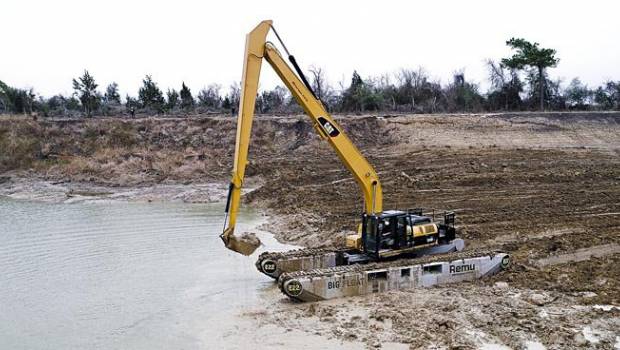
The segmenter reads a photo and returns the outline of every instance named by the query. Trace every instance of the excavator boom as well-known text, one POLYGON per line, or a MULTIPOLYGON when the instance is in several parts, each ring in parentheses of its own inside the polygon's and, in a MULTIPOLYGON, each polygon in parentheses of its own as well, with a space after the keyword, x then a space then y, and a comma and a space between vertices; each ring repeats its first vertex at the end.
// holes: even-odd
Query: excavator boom
MULTIPOLYGON (((272 21, 263 21, 246 36, 246 43, 238 119, 234 162, 226 209, 227 219, 221 238, 229 249, 242 253, 239 242, 234 237, 234 232, 246 167, 248 160, 248 151, 260 73, 263 57, 269 63, 297 101, 311 119, 314 127, 322 138, 328 141, 339 157, 342 162, 352 174, 363 192, 365 213, 370 214, 382 211, 382 189, 377 173, 366 159, 327 112, 320 100, 316 98, 308 86, 295 73, 289 66, 273 44, 266 41, 266 37, 272 26, 272 21)), ((293 57, 289 55, 292 63, 296 65, 293 57)))
POLYGON ((508 254, 501 252, 465 252, 463 239, 456 238, 455 213, 445 212, 442 221, 437 221, 419 208, 406 210, 383 210, 382 189, 377 173, 361 153, 327 112, 320 100, 316 97, 293 56, 288 51, 270 21, 263 21, 247 35, 233 170, 226 209, 226 221, 221 238, 229 249, 247 255, 255 250, 252 246, 249 250, 244 241, 235 237, 234 232, 248 157, 248 151, 260 72, 263 58, 268 62, 309 117, 317 133, 328 142, 359 185, 364 199, 364 211, 359 233, 346 236, 346 247, 335 249, 320 249, 312 248, 280 252, 262 252, 255 265, 259 271, 278 280, 281 291, 290 298, 302 301, 313 301, 392 290, 415 288, 482 278, 508 268, 510 261, 508 254), (265 39, 271 29, 276 35, 295 70, 291 69, 274 45, 265 39))

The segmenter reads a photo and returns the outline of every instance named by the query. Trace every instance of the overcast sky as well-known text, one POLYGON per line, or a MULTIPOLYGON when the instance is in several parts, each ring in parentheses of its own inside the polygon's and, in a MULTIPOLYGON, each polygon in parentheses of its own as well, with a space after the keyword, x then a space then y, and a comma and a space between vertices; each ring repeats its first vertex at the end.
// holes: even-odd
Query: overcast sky
MULTIPOLYGON (((210 83, 222 84, 225 90, 241 76, 245 34, 263 19, 271 19, 290 50, 304 68, 313 65, 324 67, 333 86, 342 81, 349 83, 351 74, 355 68, 363 77, 423 66, 434 78, 449 83, 452 71, 464 69, 466 78, 486 86, 486 71, 483 61, 488 58, 498 59, 511 54, 504 42, 511 37, 522 37, 556 50, 561 64, 550 72, 552 77, 563 78, 566 84, 577 75, 591 87, 609 79, 620 80, 620 1, 473 1, 352 1, 322 0, 302 1, 178 0, 172 1, 90 0, 2 0, 0 7, 2 30, 0 61, 0 80, 10 85, 24 88, 33 87, 36 92, 47 96, 71 93, 71 80, 88 68, 102 89, 113 80, 119 84, 122 94, 136 95, 144 75, 149 73, 164 91, 169 87, 178 88, 184 80, 194 93, 210 83)), ((268 65, 264 65, 260 88, 270 88, 277 84, 277 78, 268 65)))

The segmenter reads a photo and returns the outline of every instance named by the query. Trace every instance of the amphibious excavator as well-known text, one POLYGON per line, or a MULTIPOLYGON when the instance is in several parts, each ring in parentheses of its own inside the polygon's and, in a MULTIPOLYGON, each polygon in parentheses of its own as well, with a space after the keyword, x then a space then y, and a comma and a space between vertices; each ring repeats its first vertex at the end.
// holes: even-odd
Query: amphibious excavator
POLYGON ((455 213, 446 211, 439 220, 434 220, 435 216, 426 215, 422 209, 395 210, 383 210, 383 196, 381 184, 376 171, 329 114, 305 77, 294 56, 290 53, 270 20, 262 22, 246 36, 246 42, 232 176, 225 210, 226 216, 223 232, 220 236, 227 248, 242 253, 243 244, 234 234, 246 166, 260 72, 263 58, 269 63, 311 120, 313 126, 320 137, 328 142, 359 185, 364 199, 364 207, 357 233, 346 236, 346 246, 340 249, 305 249, 273 253, 265 252, 260 255, 256 264, 258 271, 276 279, 283 293, 296 300, 318 300, 349 295, 357 295, 392 289, 410 288, 477 278, 496 272, 508 266, 509 256, 501 252, 463 252, 464 242, 455 236, 455 213), (274 44, 266 40, 270 30, 274 33, 295 71, 290 68, 274 44))

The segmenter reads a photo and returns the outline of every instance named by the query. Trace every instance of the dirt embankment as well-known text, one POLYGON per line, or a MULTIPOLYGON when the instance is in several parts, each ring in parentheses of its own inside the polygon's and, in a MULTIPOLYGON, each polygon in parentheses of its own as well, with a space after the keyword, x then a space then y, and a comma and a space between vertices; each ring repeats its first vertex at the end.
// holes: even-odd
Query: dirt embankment
MULTIPOLYGON (((34 120, 16 117, 0 117, 0 193, 20 198, 33 198, 56 201, 82 194, 86 197, 93 196, 146 200, 181 200, 195 202, 221 200, 226 193, 231 170, 235 141, 236 118, 215 116, 203 118, 150 118, 130 120, 119 118, 108 118, 69 120, 34 120)), ((252 147, 266 154, 282 154, 293 145, 305 141, 298 138, 299 134, 291 131, 308 127, 305 123, 293 118, 260 118, 253 129, 252 147)), ((254 176, 252 162, 247 172, 245 187, 249 189, 260 185, 260 176, 254 176)))
MULTIPOLYGON (((285 301, 256 312, 258 323, 269 323, 372 347, 395 343, 413 347, 473 348, 491 342, 524 349, 528 341, 552 348, 613 348, 620 322, 617 308, 599 309, 596 304, 620 305, 620 113, 550 114, 453 115, 338 117, 346 132, 378 170, 384 186, 385 209, 422 207, 456 211, 459 230, 469 247, 494 247, 510 252, 515 263, 508 272, 477 283, 314 304, 295 305, 285 301)), ((225 187, 231 167, 236 123, 231 117, 217 117, 200 119, 145 119, 129 121, 113 119, 78 121, 29 121, 0 119, 0 164, 5 188, 25 177, 76 183, 88 182, 104 186, 129 186, 148 187, 218 183, 225 187)), ((356 184, 326 143, 320 140, 304 118, 256 117, 247 174, 249 184, 257 189, 244 196, 247 204, 266 209, 274 215, 269 227, 280 240, 307 246, 341 246, 344 233, 355 228, 363 202, 356 184)))
POLYGON ((0 120, 0 146, 7 151, 0 154, 0 171, 11 171, 20 175, 36 175, 52 180, 87 181, 93 183, 112 185, 135 185, 171 182, 223 180, 223 174, 228 173, 229 154, 234 146, 234 123, 228 120, 208 119, 150 119, 128 120, 113 118, 85 120, 31 121, 14 118, 0 120))
MULTIPOLYGON (((377 143, 363 141, 361 147, 379 172, 384 184, 385 209, 421 207, 455 211, 460 232, 469 247, 498 248, 510 252, 514 261, 511 271, 478 283, 407 292, 396 292, 370 297, 306 305, 281 304, 274 310, 264 310, 267 317, 257 320, 313 332, 350 342, 360 342, 368 347, 385 347, 389 344, 406 344, 412 348, 453 348, 472 349, 491 344, 499 344, 517 348, 610 348, 618 345, 619 308, 602 309, 595 304, 620 304, 620 128, 618 115, 551 115, 449 116, 402 117, 379 119, 369 135, 376 135, 377 143)), ((327 147, 312 141, 300 149, 304 155, 257 163, 258 173, 271 173, 261 187, 246 197, 255 205, 264 205, 280 214, 279 221, 270 224, 278 237, 309 246, 342 244, 343 233, 354 228, 362 208, 362 199, 356 185, 327 147)), ((345 119, 343 124, 354 133, 358 130, 345 119)))

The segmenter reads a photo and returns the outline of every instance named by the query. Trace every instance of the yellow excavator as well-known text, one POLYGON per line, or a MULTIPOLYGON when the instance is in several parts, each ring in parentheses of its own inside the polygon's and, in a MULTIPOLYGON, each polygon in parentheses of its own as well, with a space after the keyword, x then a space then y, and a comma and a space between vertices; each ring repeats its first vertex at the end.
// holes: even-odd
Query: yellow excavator
MULTIPOLYGON (((425 215, 421 209, 401 210, 383 210, 383 195, 380 181, 376 171, 329 114, 323 104, 316 96, 294 57, 290 53, 269 19, 262 22, 247 35, 241 89, 233 169, 226 207, 226 215, 222 239, 227 248, 244 254, 243 243, 234 234, 246 166, 248 162, 248 151, 261 67, 263 58, 269 63, 311 120, 315 129, 322 139, 326 140, 353 176, 362 191, 364 202, 364 210, 357 233, 346 236, 346 247, 338 249, 305 249, 276 253, 262 253, 256 264, 258 270, 276 279, 287 274, 386 261, 461 251, 464 246, 463 241, 455 237, 455 214, 447 211, 439 222, 432 217, 425 215), (286 53, 295 71, 291 69, 273 43, 267 40, 267 34, 272 31, 286 53)), ((290 283, 286 286, 295 292, 303 286, 290 283)))

